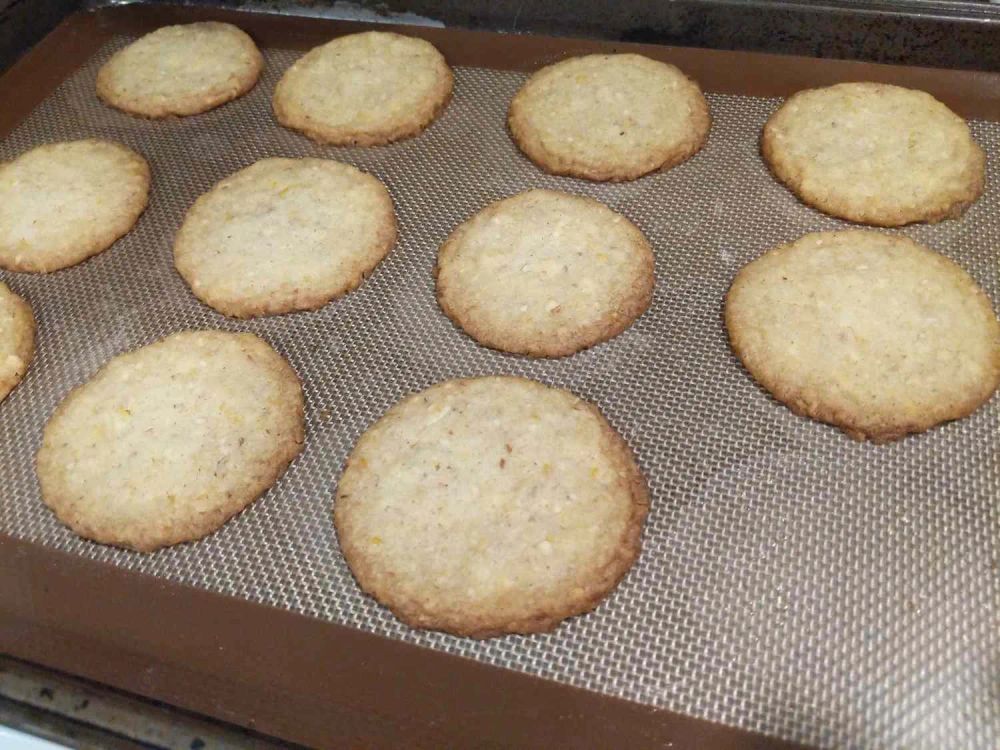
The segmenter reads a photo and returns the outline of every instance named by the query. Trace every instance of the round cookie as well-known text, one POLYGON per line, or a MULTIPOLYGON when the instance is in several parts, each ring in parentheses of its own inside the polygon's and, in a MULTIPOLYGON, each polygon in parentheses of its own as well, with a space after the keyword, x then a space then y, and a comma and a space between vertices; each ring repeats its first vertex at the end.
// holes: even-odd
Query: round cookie
POLYGON ((24 377, 34 352, 35 340, 35 321, 30 307, 27 302, 8 288, 4 283, 0 281, 0 401, 2 401, 24 377))
POLYGON ((239 97, 253 88, 263 68, 263 57, 249 36, 231 23, 200 22, 162 27, 146 35, 115 54, 99 71, 96 82, 97 95, 106 103, 130 114, 153 118, 199 114, 239 97))
POLYGON ((480 343, 509 352, 552 357, 568 355, 618 335, 650 306, 654 281, 654 260, 651 248, 639 229, 624 217, 594 199, 548 190, 531 190, 487 206, 455 230, 440 249, 436 271, 438 301, 447 315, 480 343))
POLYGON ((144 551, 202 538, 216 530, 270 487, 300 451, 304 440, 303 394, 296 373, 278 353, 256 335, 187 330, 108 361, 89 382, 73 390, 61 403, 45 427, 36 465, 43 501, 78 535, 98 542, 144 551))
POLYGON ((427 41, 394 33, 372 31, 344 36, 311 50, 288 69, 275 89, 272 108, 281 125, 300 131, 317 142, 337 145, 368 146, 379 145, 416 135, 425 129, 445 107, 452 93, 453 75, 441 53, 427 41))
POLYGON ((48 272, 71 266, 103 251, 131 229, 147 205, 150 177, 149 166, 141 156, 121 144, 100 140, 83 140, 43 145, 22 154, 12 161, 0 165, 0 267, 13 271, 48 272))
POLYGON ((642 527, 648 508, 648 490, 629 448, 594 406, 568 392, 519 377, 485 377, 444 382, 402 400, 363 434, 352 451, 337 490, 334 517, 341 549, 360 586, 409 625, 476 637, 549 631, 565 618, 592 610, 618 583, 639 555, 642 527))
POLYGON ((390 250, 396 239, 396 222, 391 196, 378 179, 346 164, 323 159, 267 158, 228 177, 198 199, 188 213, 174 243, 175 266, 198 298, 223 314, 241 318, 315 309, 357 287, 390 250))
POLYGON ((508 112, 508 125, 515 142, 532 161, 548 172, 600 181, 632 180, 655 170, 671 168, 692 156, 705 144, 711 123, 708 105, 699 87, 676 67, 635 54, 577 56, 546 67, 533 74, 513 98, 508 112))
POLYGON ((933 222, 958 216, 983 193, 985 178, 985 157, 964 120, 926 92, 877 83, 846 83, 795 93, 771 116, 764 128, 761 146, 763 155, 774 175, 804 202, 828 214, 860 223, 891 227, 919 221, 933 222))
POLYGON ((906 238, 857 230, 809 234, 794 242, 771 250, 739 271, 726 297, 725 319, 733 349, 754 378, 797 413, 838 426, 854 438, 884 442, 925 430, 939 423, 964 417, 988 400, 1000 382, 1000 326, 987 296, 966 272, 950 260, 906 238))

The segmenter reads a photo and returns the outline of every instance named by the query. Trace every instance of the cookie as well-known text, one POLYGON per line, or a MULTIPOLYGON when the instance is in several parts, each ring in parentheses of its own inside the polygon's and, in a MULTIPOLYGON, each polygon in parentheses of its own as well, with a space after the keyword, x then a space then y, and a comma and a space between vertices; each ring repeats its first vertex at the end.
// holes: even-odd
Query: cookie
POLYGON ((4 283, 0 281, 0 403, 17 386, 24 376, 34 353, 35 339, 35 321, 30 307, 26 301, 9 289, 4 283))
POLYGON ((639 555, 642 528, 648 507, 648 489, 628 447, 595 407, 568 392, 516 377, 484 377, 444 382, 402 400, 363 434, 352 451, 337 490, 334 519, 343 555, 361 587, 412 627, 442 630, 458 635, 478 637, 552 630, 563 619, 592 610, 619 582, 639 555))
POLYGON ((809 234, 794 242, 771 250, 739 271, 726 297, 725 319, 733 349, 754 378, 797 413, 838 426, 854 438, 885 442, 966 416, 988 400, 1000 382, 1000 326, 987 296, 967 273, 952 261, 906 238, 867 230, 809 234))
POLYGON ((174 243, 175 266, 198 298, 221 313, 240 318, 315 309, 357 287, 390 250, 396 239, 396 223, 392 199, 380 180, 349 165, 323 159, 265 158, 229 177, 200 197, 189 211, 174 243))
POLYGON ((452 93, 453 75, 441 53, 427 41, 394 33, 372 31, 344 36, 311 50, 290 67, 274 90, 273 109, 281 125, 300 131, 317 142, 345 146, 375 146, 413 136, 424 130, 444 109, 452 93))
POLYGON ((477 341, 492 348, 540 357, 565 356, 618 335, 650 306, 654 281, 654 259, 650 246, 638 228, 621 215, 593 199, 539 188, 493 203, 459 226, 440 248, 436 272, 438 301, 446 314, 477 341))
POLYGON ((150 177, 149 166, 141 156, 120 144, 99 139, 49 144, 35 148, 0 166, 0 267, 13 271, 48 272, 74 265, 106 249, 132 228, 147 205, 150 177))
POLYGON ((635 54, 577 56, 543 68, 531 76, 511 101, 507 122, 514 141, 531 160, 548 172, 600 181, 629 181, 656 170, 671 168, 695 154, 705 144, 711 123, 708 105, 699 87, 674 66, 635 54))
POLYGON ((263 57, 250 37, 236 26, 218 22, 200 22, 162 27, 146 35, 115 54, 99 71, 96 82, 97 95, 108 104, 130 114, 151 118, 199 114, 240 97, 253 88, 263 68, 263 57))
POLYGON ((108 361, 89 382, 73 390, 61 403, 45 427, 36 463, 43 501, 78 535, 98 542, 146 552, 170 545, 196 540, 211 533, 269 489, 301 449, 304 437, 303 394, 296 373, 278 353, 256 335, 187 330, 108 361))
POLYGON ((798 92, 787 100, 769 119, 763 131, 761 151, 772 172, 804 202, 828 214, 864 224, 891 227, 920 221, 931 222, 957 217, 984 192, 985 157, 964 120, 926 92, 877 83, 846 83, 798 92))

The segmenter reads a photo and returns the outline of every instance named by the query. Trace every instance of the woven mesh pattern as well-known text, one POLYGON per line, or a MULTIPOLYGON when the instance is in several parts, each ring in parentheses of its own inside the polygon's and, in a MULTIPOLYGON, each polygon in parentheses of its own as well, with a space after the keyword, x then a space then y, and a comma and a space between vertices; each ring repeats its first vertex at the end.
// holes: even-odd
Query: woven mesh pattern
MULTIPOLYGON (((201 116, 164 123, 138 120, 101 106, 92 92, 96 69, 125 38, 112 42, 46 100, 0 147, 4 160, 43 141, 97 136, 120 140, 147 156, 155 174, 150 207, 131 234, 82 266, 44 276, 0 273, 0 277, 31 302, 39 320, 39 348, 27 379, 0 407, 0 529, 21 538, 135 570, 660 707, 826 747, 994 748, 1000 745, 1000 517, 1000 398, 965 420, 884 447, 854 443, 836 430, 795 416, 755 385, 730 352, 721 319, 722 298, 737 269, 770 247, 810 231, 846 226, 803 206, 771 178, 758 155, 758 134, 776 101, 710 95, 715 123, 706 150, 678 169, 618 186, 545 176, 522 157, 504 132, 505 106, 524 78, 521 74, 467 68, 457 70, 456 96, 439 122, 415 140, 369 150, 320 147, 274 123, 268 103, 274 84, 297 54, 271 49, 264 80, 246 98, 201 116), (651 484, 653 499, 641 559, 619 589, 596 612, 563 624, 554 634, 479 642, 407 629, 356 587, 336 545, 330 510, 337 477, 348 451, 363 430, 402 396, 446 378, 494 373, 520 374, 565 387, 597 403, 634 447, 651 484), (286 355, 306 384, 308 435, 305 451, 274 489, 214 536, 145 557, 81 541, 60 525, 40 502, 32 461, 45 419, 71 387, 86 381, 106 359, 179 330, 202 327, 255 331, 286 355), (535 361, 485 350, 452 326, 435 304, 432 276, 436 248, 453 226, 489 202, 534 186, 590 194, 631 218, 648 235, 657 253, 657 285, 652 309, 622 336, 582 354, 556 361, 535 361), (362 288, 317 312, 246 322, 230 321, 198 303, 172 268, 171 241, 189 204, 216 181, 264 156, 326 156, 352 163, 384 180, 396 200, 402 239, 362 288)), ((960 262, 993 297, 1000 300, 1000 124, 974 123, 975 135, 989 152, 990 191, 962 220, 901 230, 960 262)))

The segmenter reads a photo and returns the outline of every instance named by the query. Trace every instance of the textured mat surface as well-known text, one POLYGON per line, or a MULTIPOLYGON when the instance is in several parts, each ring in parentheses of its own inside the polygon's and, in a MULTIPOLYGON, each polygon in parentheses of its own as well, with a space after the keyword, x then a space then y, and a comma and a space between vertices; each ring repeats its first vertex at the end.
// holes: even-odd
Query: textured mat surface
MULTIPOLYGON (((95 136, 118 139, 146 155, 155 174, 150 206, 133 232, 106 252, 75 268, 44 276, 0 273, 0 277, 32 303, 39 321, 39 349, 27 379, 0 407, 0 530, 55 548, 628 699, 826 747, 994 748, 1000 745, 1000 397, 968 419, 884 447, 854 443, 836 430, 795 416, 754 384, 729 350, 721 318, 722 298, 737 268, 771 247, 810 231, 847 226, 805 207, 770 177, 758 154, 758 134, 776 101, 711 94, 714 127, 705 151, 675 170, 618 186, 545 176, 521 156, 503 129, 506 104, 525 77, 519 74, 467 68, 457 70, 456 95, 440 121, 415 140, 369 150, 320 147, 274 123, 268 103, 273 86, 296 53, 268 50, 266 76, 249 96, 202 116, 167 122, 142 121, 103 107, 93 94, 98 64, 129 40, 119 38, 70 78, 0 145, 3 160, 41 142, 95 136), (618 590, 595 613, 570 621, 550 635, 479 642, 408 630, 357 589, 338 550, 331 520, 332 495, 346 454, 363 430, 402 396, 452 376, 516 373, 570 389, 598 404, 633 446, 653 489, 642 557, 618 590), (305 383, 308 425, 307 448, 275 488, 210 539, 145 557, 77 540, 39 502, 32 462, 45 420, 71 387, 87 380, 106 359, 180 329, 207 328, 256 331, 286 355, 305 383), (535 185, 589 194, 628 216, 648 235, 657 253, 657 285, 653 307, 626 334, 587 352, 558 361, 534 361, 485 350, 452 326, 435 304, 432 273, 437 246, 453 227, 488 202, 535 185), (216 181, 262 157, 318 155, 350 162, 381 177, 396 200, 401 236, 398 246, 359 290, 319 311, 241 323, 228 320, 198 303, 172 268, 171 243, 187 207, 216 181)), ((962 220, 901 230, 956 260, 1000 301, 1000 124, 974 123, 974 134, 990 155, 989 192, 962 220)))

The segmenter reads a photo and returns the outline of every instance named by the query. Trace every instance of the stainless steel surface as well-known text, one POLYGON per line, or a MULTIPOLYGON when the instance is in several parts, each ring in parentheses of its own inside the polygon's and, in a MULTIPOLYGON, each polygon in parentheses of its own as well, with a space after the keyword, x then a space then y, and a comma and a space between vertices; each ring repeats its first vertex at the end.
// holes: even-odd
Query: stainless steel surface
MULTIPOLYGON (((153 701, 137 698, 59 673, 0 656, 0 724, 78 750, 294 750, 299 747, 265 738, 249 731, 192 715, 153 701)), ((0 749, 10 750, 0 726, 0 749)))
MULTIPOLYGON (((855 443, 832 428, 796 417, 756 386, 731 354, 721 322, 721 300, 736 269, 770 247, 810 231, 846 226, 801 205, 769 176, 758 155, 757 135, 776 101, 711 94, 714 127, 706 150, 675 170, 618 186, 545 176, 522 158, 504 131, 505 106, 524 78, 521 74, 466 68, 456 70, 456 95, 439 122, 415 140, 369 150, 320 147, 274 123, 268 104, 273 85, 298 53, 269 49, 264 79, 247 97, 203 116, 158 123, 135 119, 100 105, 92 92, 97 67, 128 39, 117 39, 66 82, 0 145, 2 160, 44 141, 94 136, 118 139, 147 155, 155 175, 150 206, 131 235, 81 266, 45 276, 0 273, 0 277, 31 302, 39 319, 39 349, 27 378, 0 406, 0 528, 21 538, 148 573, 645 703, 826 747, 995 748, 1000 742, 1000 695, 996 692, 1000 646, 1000 513, 1000 398, 967 419, 885 447, 855 443), (594 613, 574 619, 550 635, 475 641, 409 630, 359 591, 338 551, 330 517, 333 493, 346 453, 363 430, 402 396, 447 377, 513 372, 565 387, 597 403, 635 448, 654 494, 641 559, 619 589, 594 613), (257 331, 287 356, 306 384, 308 431, 306 450, 272 491, 212 537, 145 557, 82 541, 58 524, 40 501, 32 464, 44 421, 67 392, 115 355, 187 327, 257 331), (557 361, 535 361, 484 350, 450 324, 434 301, 432 271, 437 246, 454 226, 490 201, 535 185, 589 194, 631 217, 649 237, 657 253, 657 285, 653 307, 625 334, 588 352, 557 361), (230 321, 198 303, 172 268, 171 241, 187 207, 216 181, 263 156, 326 156, 378 174, 396 199, 401 242, 359 290, 317 312, 244 322, 230 321)), ((989 192, 961 220, 901 230, 962 263, 996 301, 1000 295, 1000 124, 976 122, 973 131, 990 156, 989 192)))
MULTIPOLYGON (((895 15, 946 20, 980 21, 991 20, 1000 21, 1000 11, 994 7, 994 0, 679 0, 691 9, 699 8, 739 11, 749 7, 760 13, 779 11, 836 12, 859 14, 895 15)), ((361 13, 384 17, 406 14, 411 12, 444 19, 464 9, 436 0, 305 0, 294 4, 284 0, 197 0, 181 3, 176 0, 77 0, 86 9, 128 5, 184 4, 238 7, 243 10, 343 18, 361 13)), ((560 15, 573 8, 581 11, 579 0, 550 0, 528 4, 518 0, 494 0, 473 8, 476 3, 468 3, 468 10, 479 15, 493 11, 506 15, 508 5, 516 15, 524 14, 526 19, 534 15, 560 15)), ((583 11, 600 12, 602 3, 595 2, 583 11)), ((640 0, 633 0, 629 4, 640 10, 645 3, 640 0)), ((614 14, 622 9, 608 6, 604 9, 614 14)), ((408 23, 402 18, 395 18, 397 23, 408 23)), ((573 18, 565 18, 566 24, 573 23, 573 18)))
MULTIPOLYGON (((723 49, 751 50, 816 57, 866 60, 893 64, 1000 71, 1000 6, 978 0, 677 0, 662 3, 645 0, 533 0, 464 0, 460 2, 441 0, 300 0, 190 0, 190 4, 237 8, 242 11, 343 18, 365 13, 386 21, 436 23, 450 27, 723 49)), ((85 7, 132 4, 149 6, 173 4, 178 0, 84 0, 85 7)))

